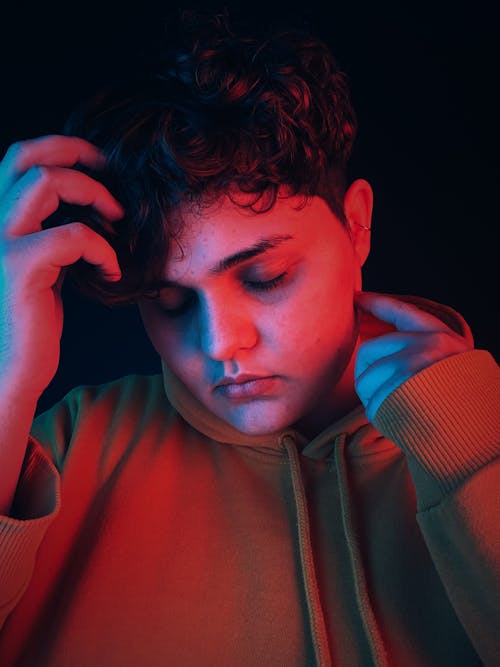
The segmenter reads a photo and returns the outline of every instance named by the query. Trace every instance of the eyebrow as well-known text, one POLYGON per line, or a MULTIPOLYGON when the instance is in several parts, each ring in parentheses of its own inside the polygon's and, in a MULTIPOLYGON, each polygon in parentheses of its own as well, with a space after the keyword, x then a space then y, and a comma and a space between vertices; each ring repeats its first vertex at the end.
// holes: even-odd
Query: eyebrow
MULTIPOLYGON (((244 249, 221 260, 213 267, 209 269, 209 274, 215 276, 219 275, 239 264, 243 262, 263 254, 269 250, 277 248, 284 242, 296 238, 290 235, 272 235, 272 236, 260 239, 251 247, 244 249)), ((184 287, 179 283, 172 281, 163 279, 153 286, 158 288, 165 287, 184 287)))
POLYGON ((293 237, 289 235, 275 235, 270 237, 261 239, 254 245, 249 248, 238 252, 218 262, 216 266, 209 270, 210 275, 219 275, 233 267, 247 260, 262 254, 269 250, 277 247, 287 240, 293 239, 293 237))

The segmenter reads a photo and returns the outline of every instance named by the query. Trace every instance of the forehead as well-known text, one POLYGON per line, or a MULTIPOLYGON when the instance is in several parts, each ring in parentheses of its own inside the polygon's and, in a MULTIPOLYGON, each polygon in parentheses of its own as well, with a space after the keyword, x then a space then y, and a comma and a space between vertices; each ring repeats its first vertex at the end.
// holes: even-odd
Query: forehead
POLYGON ((289 235, 294 238, 282 246, 288 251, 300 248, 305 251, 319 243, 323 244, 336 235, 345 233, 342 226, 323 199, 319 197, 313 197, 306 201, 302 196, 290 197, 278 197, 273 207, 267 212, 257 213, 233 202, 228 196, 223 196, 216 202, 205 206, 181 205, 175 213, 176 228, 180 230, 177 236, 178 243, 171 243, 165 267, 165 279, 175 281, 190 274, 194 276, 205 271, 228 256, 242 251, 256 244, 263 238, 285 235, 289 235))

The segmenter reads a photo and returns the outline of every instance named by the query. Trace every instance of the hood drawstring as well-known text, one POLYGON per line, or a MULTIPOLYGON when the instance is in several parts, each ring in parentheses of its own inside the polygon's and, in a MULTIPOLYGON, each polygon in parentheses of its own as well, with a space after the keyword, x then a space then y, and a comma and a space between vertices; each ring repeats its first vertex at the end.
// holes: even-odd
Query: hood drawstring
MULTIPOLYGON (((297 517, 299 546, 302 570, 313 644, 317 667, 331 667, 332 663, 324 615, 321 604, 313 557, 307 501, 301 473, 299 455, 293 437, 286 435, 283 439, 283 443, 289 457, 293 491, 297 517)), ((347 472, 345 460, 345 433, 341 433, 334 440, 334 453, 338 479, 344 532, 346 537, 354 580, 356 599, 373 659, 373 664, 377 667, 388 667, 389 663, 386 652, 369 599, 359 546, 353 523, 349 495, 347 472)))
POLYGON ((331 655, 329 647, 324 615, 321 605, 314 564, 310 532, 309 516, 305 491, 300 470, 300 464, 298 452, 293 439, 289 436, 284 436, 283 443, 287 451, 290 463, 293 491, 296 509, 298 528, 299 545, 302 570, 311 631, 317 667, 331 667, 331 655))
POLYGON ((345 457, 345 447, 346 433, 341 433, 334 440, 334 455, 338 481, 344 532, 348 546, 355 587, 356 599, 374 663, 378 667, 389 667, 388 658, 370 601, 368 591, 359 544, 354 526, 350 502, 347 469, 345 457))

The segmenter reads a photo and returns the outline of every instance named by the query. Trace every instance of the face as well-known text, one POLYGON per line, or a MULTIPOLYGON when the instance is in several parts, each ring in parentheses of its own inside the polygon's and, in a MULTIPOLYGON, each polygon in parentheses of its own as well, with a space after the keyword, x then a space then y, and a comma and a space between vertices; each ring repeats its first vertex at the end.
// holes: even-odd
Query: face
POLYGON ((303 209, 296 208, 302 197, 279 198, 270 212, 256 214, 242 209, 225 197, 216 204, 198 211, 181 208, 183 231, 178 244, 172 243, 165 265, 165 284, 156 300, 142 299, 139 306, 146 331, 159 355, 204 406, 242 432, 251 435, 262 435, 304 422, 335 406, 342 398, 340 392, 353 391, 353 354, 357 346, 358 331, 353 302, 354 292, 360 288, 360 262, 349 234, 320 197, 314 197, 303 209), (238 385, 216 386, 226 377, 234 378, 242 373, 268 379, 238 385))

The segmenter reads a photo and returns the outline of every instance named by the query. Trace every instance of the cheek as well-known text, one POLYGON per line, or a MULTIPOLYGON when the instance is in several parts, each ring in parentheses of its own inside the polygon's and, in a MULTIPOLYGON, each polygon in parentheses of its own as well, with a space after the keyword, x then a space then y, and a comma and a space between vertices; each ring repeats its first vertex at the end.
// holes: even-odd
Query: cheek
POLYGON ((311 345, 334 339, 343 338, 353 329, 353 299, 354 289, 351 271, 339 271, 331 272, 326 265, 321 275, 318 270, 311 274, 291 300, 274 310, 271 325, 275 331, 277 330, 284 341, 288 341, 292 345, 296 345, 298 350, 311 345))

